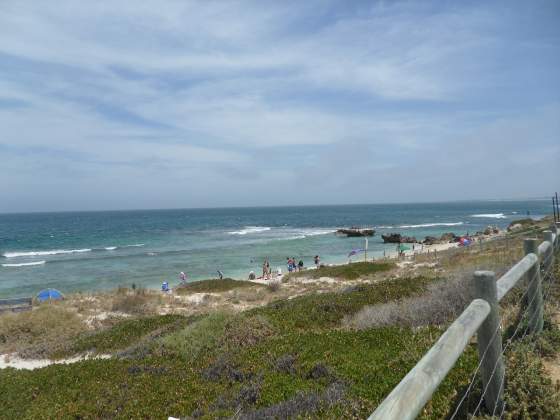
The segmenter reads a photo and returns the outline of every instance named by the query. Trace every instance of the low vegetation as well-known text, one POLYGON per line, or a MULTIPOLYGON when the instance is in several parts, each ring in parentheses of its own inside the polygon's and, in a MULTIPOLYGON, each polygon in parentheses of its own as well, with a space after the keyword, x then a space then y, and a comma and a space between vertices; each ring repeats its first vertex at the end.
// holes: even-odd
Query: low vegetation
POLYGON ((178 294, 197 293, 214 293, 227 291, 240 288, 255 287, 255 283, 248 281, 236 280, 229 278, 222 279, 212 279, 193 282, 178 286, 175 288, 174 292, 178 294))
POLYGON ((8 313, 0 315, 0 354, 17 352, 21 358, 45 358, 54 352, 59 350, 63 343, 82 332, 85 328, 83 321, 75 314, 64 309, 55 304, 43 304, 37 310, 19 313, 8 313))
POLYGON ((354 262, 356 263, 334 266, 321 266, 320 268, 313 270, 306 270, 292 273, 288 276, 292 278, 299 277, 305 277, 315 279, 323 277, 327 277, 345 280, 353 280, 361 277, 362 278, 379 273, 388 271, 394 268, 395 264, 391 262, 354 262))
POLYGON ((398 301, 391 301, 386 303, 365 306, 355 314, 345 317, 344 323, 347 327, 359 329, 396 325, 407 327, 415 327, 431 325, 444 325, 457 317, 472 300, 470 284, 467 279, 461 277, 443 281, 428 285, 426 292, 419 296, 411 297, 398 301))
POLYGON ((107 329, 80 334, 75 340, 62 351, 54 355, 58 357, 86 352, 101 353, 106 353, 124 349, 151 333, 157 332, 159 336, 164 333, 168 333, 183 326, 189 322, 188 318, 178 315, 162 315, 122 321, 107 329))
MULTIPOLYGON (((31 371, 4 370, 0 376, 0 418, 151 418, 155 417, 260 419, 265 418, 366 418, 433 344, 469 299, 465 276, 445 280, 433 269, 431 275, 388 278, 383 281, 357 284, 345 282, 340 290, 282 299, 240 313, 214 312, 188 317, 173 315, 140 317, 124 320, 97 332, 77 333, 62 355, 90 352, 114 354, 109 360, 90 360, 31 371)), ((546 332, 534 340, 515 343, 507 357, 508 381, 506 386, 507 418, 558 418, 558 392, 544 374, 541 357, 556 356, 560 334, 548 313, 546 332)), ((471 343, 419 416, 423 419, 439 419, 448 416, 466 388, 478 363, 476 344, 471 343)), ((370 279, 378 273, 392 274, 393 263, 354 263, 349 268, 329 267, 292 274, 292 278, 302 275, 328 276, 346 280, 357 276, 370 279)), ((194 283, 184 286, 184 293, 210 293, 240 288, 251 292, 255 284, 226 279, 194 283)), ((475 387, 471 400, 464 406, 464 416, 473 409, 481 390, 475 387)), ((256 285, 260 292, 277 298, 288 285, 281 284, 279 292, 256 285)))

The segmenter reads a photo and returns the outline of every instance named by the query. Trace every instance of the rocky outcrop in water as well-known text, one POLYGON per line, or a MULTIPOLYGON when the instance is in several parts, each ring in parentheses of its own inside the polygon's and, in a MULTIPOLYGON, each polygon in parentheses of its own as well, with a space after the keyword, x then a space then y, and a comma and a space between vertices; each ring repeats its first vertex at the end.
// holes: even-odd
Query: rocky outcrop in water
POLYGON ((422 243, 426 245, 432 245, 438 243, 439 243, 439 239, 435 237, 431 236, 426 236, 422 243))
POLYGON ((416 238, 414 237, 402 236, 401 234, 397 233, 390 233, 392 234, 385 235, 381 235, 384 242, 385 243, 416 243, 418 242, 416 238))

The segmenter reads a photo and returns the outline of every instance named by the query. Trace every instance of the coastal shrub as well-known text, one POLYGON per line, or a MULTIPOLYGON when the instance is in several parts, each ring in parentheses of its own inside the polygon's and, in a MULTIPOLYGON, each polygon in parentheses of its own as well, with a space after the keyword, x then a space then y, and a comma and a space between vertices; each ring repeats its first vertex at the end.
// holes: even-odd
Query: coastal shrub
POLYGON ((511 221, 509 225, 510 226, 512 226, 518 224, 523 226, 532 225, 537 223, 536 221, 530 218, 522 218, 524 219, 519 219, 511 221))
POLYGON ((289 278, 300 277, 304 277, 316 279, 322 277, 327 277, 340 279, 353 280, 358 278, 365 277, 378 273, 388 271, 394 268, 395 264, 391 262, 358 262, 354 263, 335 266, 322 266, 318 269, 295 272, 288 275, 289 278))
POLYGON ((407 298, 401 301, 393 301, 381 304, 366 306, 356 313, 344 318, 343 323, 346 327, 361 329, 384 326, 396 325, 413 327, 429 325, 442 325, 456 318, 464 309, 472 299, 470 283, 462 278, 454 278, 447 281, 441 281, 429 285, 425 293, 419 296, 407 298))
POLYGON ((288 374, 293 375, 296 373, 296 361, 297 359, 295 355, 291 354, 286 354, 279 357, 276 361, 274 365, 275 369, 279 372, 288 374))
POLYGON ((238 366, 234 364, 230 358, 226 355, 221 355, 203 371, 202 374, 202 378, 207 381, 214 382, 218 382, 224 380, 230 383, 237 382, 243 382, 249 376, 240 370, 238 366))
POLYGON ((545 371, 542 361, 534 351, 534 346, 530 343, 520 343, 513 347, 512 351, 506 362, 507 376, 504 399, 506 404, 506 419, 525 419, 529 418, 550 419, 560 419, 560 394, 545 371))
POLYGON ((17 313, 7 313, 0 316, 0 353, 18 352, 21 357, 28 358, 42 358, 47 357, 61 346, 69 339, 76 336, 85 330, 86 326, 76 314, 61 307, 56 304, 44 304, 32 311, 17 313))
POLYGON ((273 293, 278 291, 279 289, 280 291, 281 283, 278 281, 272 281, 266 285, 266 288, 268 291, 273 293))
POLYGON ((336 327, 345 316, 354 314, 366 305, 385 303, 420 294, 426 290, 428 284, 435 280, 425 277, 417 277, 413 278, 401 278, 389 280, 373 284, 364 285, 346 292, 335 292, 316 294, 310 294, 294 298, 275 301, 264 307, 252 309, 248 314, 259 314, 264 315, 275 329, 282 330, 302 329, 310 330, 336 327))
POLYGON ((273 335, 273 329, 271 325, 265 317, 257 314, 258 315, 246 316, 242 315, 240 316, 232 317, 225 325, 224 333, 222 341, 228 348, 237 349, 255 345, 269 336, 273 335))
POLYGON ((83 334, 76 339, 65 351, 66 354, 74 354, 84 352, 89 352, 104 353, 118 350, 122 350, 137 342, 148 334, 162 328, 168 328, 167 332, 177 328, 188 322, 188 319, 183 316, 177 315, 163 315, 161 316, 156 316, 124 320, 107 329, 99 331, 83 334))
MULTIPOLYGON (((189 413, 203 415, 207 418, 230 418, 238 411, 236 401, 252 401, 238 414, 299 413, 301 417, 324 418, 365 418, 386 394, 391 390, 438 336, 438 332, 425 329, 414 331, 403 329, 389 328, 364 331, 287 332, 282 336, 271 336, 254 346, 228 352, 224 360, 234 369, 225 375, 218 373, 214 380, 205 380, 202 375, 205 369, 213 365, 220 356, 208 358, 202 353, 197 357, 181 358, 168 354, 164 357, 148 356, 142 359, 125 359, 91 360, 69 365, 59 365, 33 371, 17 371, 9 369, 0 373, 0 418, 156 418, 169 416, 182 417, 189 413), (333 384, 330 380, 307 378, 307 374, 318 362, 328 366, 344 386, 346 400, 331 404, 325 399, 323 405, 305 404, 297 395, 322 395, 333 384), (287 353, 297 355, 296 375, 278 372, 270 362, 287 353), (315 407, 311 410, 290 411, 295 407, 315 407), (253 382, 258 385, 258 394, 251 389, 253 382), (262 373, 262 383, 257 380, 262 373), (240 380, 232 380, 237 374, 240 380)), ((445 392, 444 397, 448 397, 451 387, 442 385, 445 392)), ((433 411, 441 414, 442 409, 439 405, 433 411)), ((450 378, 456 380, 457 375, 452 372, 450 378)))
POLYGON ((329 408, 342 402, 345 396, 346 391, 343 384, 335 383, 322 392, 299 392, 293 397, 285 401, 247 413, 242 413, 239 418, 245 420, 252 420, 272 418, 279 419, 284 419, 306 417, 316 414, 322 409, 329 408))
POLYGON ((173 333, 161 338, 159 342, 165 352, 169 352, 189 358, 197 358, 203 354, 215 350, 218 346, 222 339, 230 316, 224 313, 216 312, 203 317, 181 329, 173 333))
POLYGON ((158 303, 161 303, 162 296, 156 293, 152 293, 143 288, 138 288, 134 290, 127 289, 124 291, 120 288, 113 298, 111 311, 123 312, 128 314, 143 315, 152 314, 156 312, 158 303))
MULTIPOLYGON (((504 392, 505 412, 502 418, 510 420, 537 419, 560 419, 560 389, 553 382, 546 372, 543 361, 535 351, 535 345, 529 337, 521 341, 516 342, 511 346, 505 359, 506 378, 504 392)), ((473 413, 482 393, 480 381, 472 391, 468 412, 473 413)), ((494 418, 482 408, 480 414, 470 418, 478 420, 494 418)), ((464 409, 459 414, 467 417, 466 409, 464 409)))
POLYGON ((240 288, 255 287, 256 283, 228 278, 222 279, 212 279, 193 282, 178 286, 174 288, 174 293, 181 295, 191 293, 212 293, 228 291, 240 288))

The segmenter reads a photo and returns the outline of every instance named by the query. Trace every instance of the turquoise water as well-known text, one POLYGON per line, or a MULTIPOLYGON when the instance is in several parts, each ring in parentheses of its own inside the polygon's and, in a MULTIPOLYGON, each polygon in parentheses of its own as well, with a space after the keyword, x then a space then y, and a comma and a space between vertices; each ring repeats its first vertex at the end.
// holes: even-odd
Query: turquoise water
POLYGON ((363 238, 348 238, 336 236, 333 231, 339 227, 358 226, 374 226, 377 232, 369 241, 369 254, 381 256, 384 250, 392 251, 395 246, 382 244, 381 233, 398 232, 421 239, 427 235, 438 235, 450 231, 458 234, 473 233, 489 225, 507 226, 513 219, 525 217, 528 211, 533 218, 550 213, 548 200, 526 201, 486 201, 419 204, 286 207, 262 208, 202 209, 99 212, 12 214, 0 214, 0 297, 34 294, 43 288, 53 287, 65 292, 105 289, 134 283, 148 287, 158 287, 164 279, 175 285, 180 271, 186 272, 190 280, 213 278, 219 268, 225 276, 245 279, 251 270, 260 273, 263 259, 269 257, 273 269, 280 267, 284 272, 286 256, 303 259, 306 265, 312 265, 314 255, 319 254, 323 263, 347 262, 348 251, 365 246, 363 238))

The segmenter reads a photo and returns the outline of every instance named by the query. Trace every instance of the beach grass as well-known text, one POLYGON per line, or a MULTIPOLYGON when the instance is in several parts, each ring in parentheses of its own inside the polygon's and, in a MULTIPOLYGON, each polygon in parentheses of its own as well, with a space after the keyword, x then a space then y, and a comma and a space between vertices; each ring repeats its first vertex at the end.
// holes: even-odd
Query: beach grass
POLYGON ((59 350, 62 343, 82 332, 86 328, 83 322, 76 314, 66 310, 55 303, 47 303, 32 311, 17 313, 7 313, 0 315, 0 354, 16 352, 21 356, 32 358, 44 358, 59 350))
POLYGON ((189 322, 189 318, 179 315, 158 315, 121 321, 109 328, 98 331, 80 334, 69 346, 62 351, 58 353, 54 356, 59 358, 65 356, 88 352, 100 354, 124 349, 151 333, 156 332, 160 334, 164 332, 168 333, 174 330, 184 326, 189 322))
POLYGON ((379 273, 388 271, 394 268, 395 264, 391 262, 353 262, 355 263, 332 266, 322 266, 314 270, 307 270, 290 273, 288 276, 289 278, 304 277, 315 279, 323 277, 327 277, 346 280, 354 280, 363 277, 365 277, 379 273))
POLYGON ((225 278, 223 279, 212 279, 197 281, 175 287, 174 293, 178 294, 199 293, 214 293, 232 290, 240 288, 254 287, 257 285, 251 281, 236 280, 229 278, 225 278))

